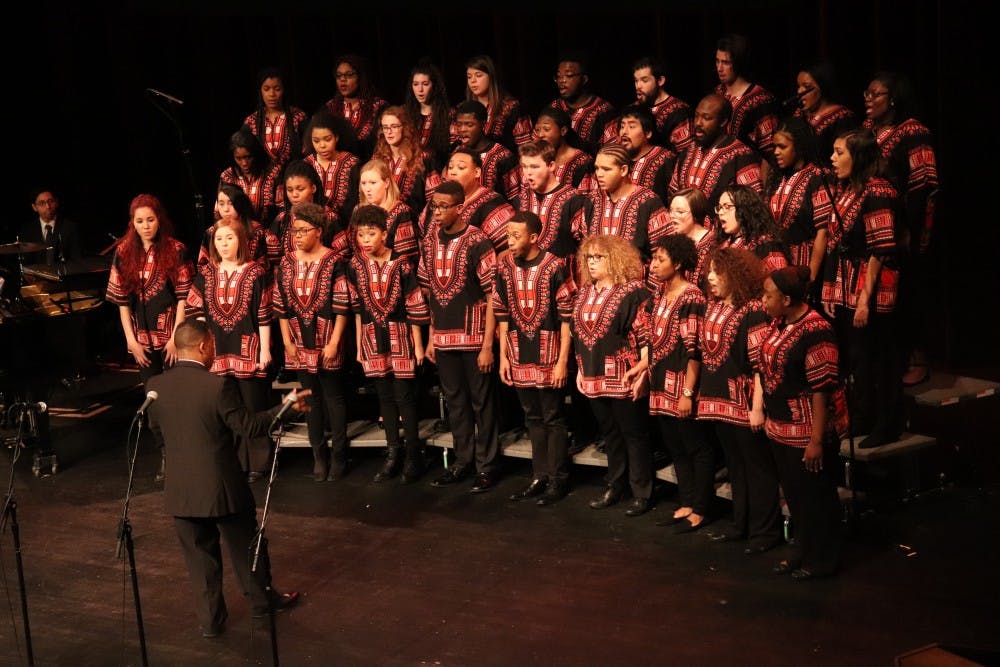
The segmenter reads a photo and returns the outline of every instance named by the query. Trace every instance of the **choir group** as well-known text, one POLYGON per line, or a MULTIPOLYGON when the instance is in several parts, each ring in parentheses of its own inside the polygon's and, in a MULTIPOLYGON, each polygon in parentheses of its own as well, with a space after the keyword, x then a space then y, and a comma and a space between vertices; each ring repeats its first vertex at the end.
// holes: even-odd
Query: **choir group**
MULTIPOLYGON (((416 482, 426 472, 418 429, 418 368, 432 363, 444 399, 456 456, 433 486, 473 479, 471 492, 489 491, 498 483, 499 423, 522 423, 532 444, 532 481, 510 499, 549 505, 566 497, 573 449, 595 441, 608 456, 607 488, 589 506, 601 510, 631 495, 625 514, 638 517, 651 507, 656 442, 668 449, 677 475, 678 507, 668 520, 680 534, 711 522, 718 451, 722 452, 732 490, 733 522, 712 539, 744 541, 747 553, 764 552, 781 542, 781 497, 788 503, 798 550, 774 569, 800 579, 834 573, 839 555, 836 459, 845 433, 867 434, 860 447, 876 447, 897 439, 902 429, 902 387, 927 377, 917 296, 925 279, 938 175, 929 130, 909 115, 910 87, 904 76, 880 71, 866 85, 862 119, 835 98, 833 67, 823 62, 798 71, 796 95, 784 104, 746 76, 747 39, 734 34, 718 40, 715 59, 719 85, 692 105, 666 92, 666 69, 656 58, 641 58, 631 67, 637 98, 619 110, 590 90, 586 58, 567 53, 554 69, 558 98, 533 115, 503 89, 494 60, 485 54, 467 61, 465 100, 451 107, 439 68, 425 61, 413 67, 405 100, 395 106, 375 95, 364 59, 348 54, 335 61, 336 95, 310 116, 285 99, 282 72, 272 67, 260 72, 258 106, 230 138, 232 161, 220 174, 213 223, 191 263, 159 199, 143 193, 130 202, 128 229, 117 245, 106 297, 119 307, 127 347, 146 381, 176 359, 172 332, 184 318, 203 318, 216 336, 217 355, 210 371, 233 377, 248 408, 265 409, 276 372, 293 373, 312 393, 307 421, 316 481, 337 480, 348 471, 348 369, 359 367, 375 386, 387 443, 386 458, 374 481, 416 482)), ((273 443, 259 437, 240 439, 239 458, 252 482, 267 471, 273 443)))

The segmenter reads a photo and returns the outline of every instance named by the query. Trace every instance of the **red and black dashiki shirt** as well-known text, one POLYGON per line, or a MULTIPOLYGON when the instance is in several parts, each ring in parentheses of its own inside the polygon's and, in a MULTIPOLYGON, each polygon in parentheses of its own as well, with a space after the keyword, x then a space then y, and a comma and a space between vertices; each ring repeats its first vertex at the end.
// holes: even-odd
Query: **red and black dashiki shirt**
POLYGON ((667 148, 653 145, 648 152, 632 161, 628 175, 629 181, 653 191, 664 202, 668 201, 668 189, 676 161, 677 155, 667 148))
POLYGON ((216 356, 210 370, 215 374, 245 379, 254 377, 263 378, 268 376, 268 369, 257 369, 261 350, 260 327, 270 327, 272 316, 270 273, 257 262, 248 262, 230 273, 211 263, 200 266, 186 299, 185 314, 187 318, 204 318, 215 338, 216 356))
POLYGON ((562 323, 572 323, 576 285, 567 261, 543 250, 533 260, 515 259, 509 253, 499 260, 492 303, 497 322, 508 322, 507 340, 514 387, 546 389, 554 388, 552 374, 560 352, 562 323))
POLYGON ((243 121, 259 139, 280 173, 289 162, 303 156, 303 143, 301 139, 307 123, 307 115, 302 109, 292 106, 289 110, 291 117, 291 128, 288 123, 288 113, 282 113, 271 120, 267 119, 265 114, 262 128, 258 120, 258 113, 253 113, 243 121))
POLYGON ((173 334, 176 322, 178 303, 185 301, 193 279, 193 270, 191 264, 185 260, 186 247, 179 241, 170 238, 168 251, 176 253, 180 261, 176 275, 170 276, 163 271, 157 259, 156 245, 152 246, 146 251, 144 264, 141 270, 141 286, 138 291, 126 289, 122 281, 120 270, 120 257, 116 254, 112 262, 106 294, 107 301, 119 307, 125 306, 130 309, 132 327, 138 342, 155 350, 162 350, 173 334))
POLYGON ((622 381, 625 372, 639 363, 642 348, 648 344, 648 311, 645 305, 651 295, 642 280, 636 279, 599 290, 591 280, 583 284, 578 293, 573 314, 574 349, 578 368, 583 377, 583 394, 589 398, 611 398, 631 400, 631 388, 622 381))
POLYGON ((380 266, 361 251, 354 255, 346 267, 345 281, 337 284, 342 291, 335 295, 335 309, 345 315, 352 311, 361 318, 360 342, 361 364, 366 377, 383 377, 392 376, 399 379, 413 379, 416 373, 415 351, 411 325, 429 325, 430 313, 424 295, 417 282, 415 267, 404 259, 391 259, 380 266))
POLYGON ((240 188, 249 198, 253 207, 254 219, 259 220, 268 220, 272 217, 276 203, 276 193, 281 172, 272 164, 269 170, 257 177, 248 176, 231 166, 224 170, 220 176, 220 184, 229 184, 240 188))
POLYGON ((834 105, 821 114, 805 114, 802 109, 797 109, 794 115, 807 120, 816 135, 816 146, 818 153, 817 157, 821 164, 826 164, 833 151, 833 144, 836 138, 845 132, 858 127, 858 121, 853 111, 841 105, 834 105))
POLYGON ((359 178, 360 161, 356 156, 347 152, 339 152, 336 158, 325 168, 321 166, 315 154, 308 155, 305 159, 316 171, 323 183, 326 209, 340 222, 342 227, 346 227, 357 198, 359 178))
POLYGON ((748 146, 730 135, 711 148, 706 148, 695 142, 678 158, 669 188, 671 197, 678 191, 685 188, 692 187, 700 189, 708 201, 710 210, 714 208, 726 187, 735 184, 750 186, 760 194, 762 190, 760 160, 748 146))
MULTIPOLYGON (((933 148, 929 129, 917 120, 911 118, 895 126, 878 129, 875 134, 885 165, 885 176, 903 196, 905 227, 911 235, 911 249, 921 235, 929 234, 934 224, 934 206, 939 183, 935 152, 933 148)), ((872 128, 871 120, 866 120, 865 127, 872 128)))
POLYGON ((702 361, 697 402, 699 419, 725 422, 749 428, 754 386, 753 373, 759 362, 760 347, 769 333, 768 317, 759 299, 754 299, 737 309, 722 300, 711 300, 707 306, 699 344, 702 361))
POLYGON ((818 230, 829 229, 831 206, 827 190, 823 183, 823 174, 819 168, 809 163, 798 171, 785 173, 777 183, 769 198, 770 209, 777 224, 783 231, 784 239, 788 247, 791 264, 809 266, 812 253, 812 247, 818 230))
POLYGON ((673 224, 660 198, 652 190, 636 185, 631 193, 612 202, 607 193, 600 189, 593 190, 588 196, 585 211, 586 235, 607 234, 622 237, 638 248, 644 262, 648 262, 651 256, 651 247, 661 236, 671 233, 673 224))
POLYGON ((845 394, 838 375, 839 354, 835 334, 830 323, 811 308, 797 321, 789 323, 782 319, 773 321, 769 328, 769 335, 762 345, 760 353, 760 371, 764 393, 764 402, 766 415, 765 428, 768 437, 774 441, 789 446, 803 448, 809 444, 814 422, 811 395, 819 391, 828 395, 827 432, 841 436, 847 432, 847 407, 845 394))
POLYGON ((517 201, 520 187, 519 162, 509 150, 501 144, 491 141, 488 147, 479 153, 482 161, 481 180, 481 185, 485 188, 494 190, 500 194, 509 202, 517 201))
MULTIPOLYGON (((824 304, 855 309, 867 277, 867 261, 873 255, 888 261, 895 257, 897 250, 895 230, 895 213, 898 202, 898 193, 888 180, 876 177, 869 180, 860 194, 842 185, 835 192, 835 216, 831 219, 821 298, 824 304)), ((869 302, 870 312, 887 313, 894 309, 897 296, 899 276, 898 270, 883 263, 878 278, 878 286, 870 293, 875 302, 869 302)))
POLYGON ((333 371, 343 367, 345 346, 341 345, 337 355, 327 363, 322 360, 322 349, 332 338, 337 313, 334 307, 334 293, 338 289, 337 283, 344 280, 343 263, 338 261, 335 253, 328 249, 323 256, 312 262, 299 261, 294 252, 285 255, 280 262, 272 293, 273 312, 278 318, 287 320, 292 340, 296 348, 298 361, 294 363, 286 354, 285 368, 292 371, 303 370, 314 374, 320 371, 333 371))
POLYGON ((470 225, 457 234, 449 234, 432 224, 432 232, 424 238, 417 275, 420 286, 429 289, 432 333, 432 341, 436 350, 461 351, 479 351, 483 345, 485 332, 487 300, 494 287, 496 264, 496 254, 488 237, 477 227, 470 225))
POLYGON ((357 140, 365 150, 364 157, 366 161, 370 156, 377 137, 377 123, 382 112, 388 105, 387 101, 377 96, 369 98, 361 98, 360 103, 357 107, 352 107, 350 103, 338 93, 335 97, 327 101, 324 106, 331 114, 346 119, 354 129, 357 140))
POLYGON ((719 248, 743 248, 753 252, 756 257, 762 261, 768 274, 772 271, 786 267, 789 263, 785 245, 777 241, 769 235, 764 235, 756 239, 750 239, 745 236, 741 236, 723 238, 719 244, 719 248))
POLYGON ((649 358, 650 386, 649 406, 651 414, 679 417, 678 404, 684 387, 688 362, 693 359, 700 360, 698 342, 706 308, 706 297, 696 285, 690 283, 668 304, 665 286, 661 285, 655 297, 649 301, 649 358))
POLYGON ((568 261, 572 271, 572 259, 585 233, 585 224, 584 211, 587 199, 568 185, 561 184, 548 193, 540 194, 527 187, 522 190, 517 210, 534 212, 542 221, 542 229, 537 243, 540 248, 568 261))
POLYGON ((521 106, 518 100, 511 98, 502 101, 500 111, 495 114, 493 108, 487 107, 488 118, 483 131, 484 135, 495 141, 500 143, 512 151, 516 151, 517 147, 532 140, 533 124, 530 118, 522 112, 521 106))
MULTIPOLYGON (((260 264, 267 274, 271 274, 280 261, 282 254, 280 239, 269 229, 264 227, 254 219, 251 223, 251 232, 248 239, 250 260, 260 264)), ((214 243, 215 225, 211 225, 204 233, 197 260, 197 266, 201 267, 210 264, 210 245, 214 243)))
MULTIPOLYGON (((409 207, 403 202, 399 201, 386 214, 386 235, 385 245, 392 251, 392 259, 404 258, 415 266, 418 260, 419 253, 415 227, 409 207)), ((350 249, 350 256, 356 255, 361 252, 357 244, 357 230, 351 225, 346 233, 350 249)))
MULTIPOLYGON (((348 239, 348 233, 341 225, 340 218, 333 216, 327 209, 325 230, 322 236, 322 244, 332 249, 337 260, 346 259, 351 255, 351 246, 348 239)), ((290 211, 286 210, 279 213, 275 218, 270 228, 271 233, 278 237, 282 255, 296 251, 294 239, 290 231, 291 215, 290 211)), ((277 262, 274 267, 277 271, 277 262)))
POLYGON ((421 211, 428 201, 425 192, 425 185, 426 177, 430 170, 429 167, 430 159, 426 151, 421 158, 425 166, 423 171, 408 170, 405 156, 393 157, 378 156, 385 161, 393 176, 400 193, 400 200, 406 203, 411 212, 421 211))
POLYGON ((655 119, 657 133, 660 144, 668 148, 676 154, 683 152, 693 141, 693 111, 688 103, 668 94, 665 100, 659 103, 651 105, 650 109, 655 119))
POLYGON ((617 112, 609 102, 593 94, 591 101, 578 108, 571 108, 564 99, 559 98, 551 102, 549 106, 553 108, 560 109, 569 115, 571 122, 571 126, 580 138, 584 145, 584 150, 592 155, 596 155, 598 148, 607 143, 616 143, 618 136, 618 123, 617 112))
POLYGON ((774 96, 760 85, 751 83, 748 89, 739 97, 730 96, 726 91, 725 85, 719 84, 714 91, 725 97, 732 106, 732 114, 727 127, 727 132, 737 138, 758 153, 758 160, 762 157, 770 158, 773 153, 773 134, 778 125, 776 102, 774 96))
POLYGON ((716 244, 717 238, 714 232, 706 229, 706 233, 699 240, 695 241, 695 246, 697 254, 697 264, 692 273, 688 277, 689 282, 695 285, 704 292, 705 288, 702 281, 707 277, 708 268, 705 264, 708 253, 716 244))
POLYGON ((470 198, 466 199, 460 217, 466 223, 479 229, 489 238, 495 251, 498 255, 507 249, 507 223, 515 212, 512 206, 498 193, 489 189, 481 188, 470 198))
MULTIPOLYGON (((593 177, 594 159, 590 154, 578 149, 573 149, 572 157, 565 163, 556 163, 555 175, 561 183, 569 185, 582 194, 586 194, 593 189, 597 187, 593 177)), ((522 183, 522 188, 528 187, 522 183)))

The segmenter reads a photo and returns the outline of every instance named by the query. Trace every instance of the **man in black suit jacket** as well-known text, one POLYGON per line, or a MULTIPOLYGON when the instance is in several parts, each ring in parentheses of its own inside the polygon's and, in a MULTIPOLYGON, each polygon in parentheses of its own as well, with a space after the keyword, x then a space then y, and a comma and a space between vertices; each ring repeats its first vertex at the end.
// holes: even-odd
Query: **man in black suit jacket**
MULTIPOLYGON (((265 618, 271 609, 280 610, 297 602, 298 593, 278 594, 271 590, 266 543, 261 545, 257 571, 250 572, 257 526, 255 500, 236 455, 235 432, 249 437, 266 432, 281 406, 257 413, 248 413, 232 380, 209 372, 215 353, 214 337, 204 322, 191 319, 181 323, 173 334, 179 358, 173 367, 149 381, 147 390, 159 394, 148 410, 150 428, 162 435, 167 454, 165 490, 166 508, 173 517, 197 600, 197 613, 205 638, 220 635, 228 614, 222 590, 222 563, 219 534, 227 544, 233 569, 246 596, 250 598, 255 618, 265 618)), ((300 392, 296 408, 305 411, 304 399, 308 392, 300 392)))
POLYGON ((58 215, 59 201, 52 190, 43 187, 32 190, 32 208, 38 216, 22 225, 18 234, 18 240, 23 243, 45 243, 53 252, 40 252, 25 258, 24 263, 28 264, 41 263, 53 264, 61 260, 69 261, 78 259, 82 256, 81 241, 78 228, 75 222, 58 215))

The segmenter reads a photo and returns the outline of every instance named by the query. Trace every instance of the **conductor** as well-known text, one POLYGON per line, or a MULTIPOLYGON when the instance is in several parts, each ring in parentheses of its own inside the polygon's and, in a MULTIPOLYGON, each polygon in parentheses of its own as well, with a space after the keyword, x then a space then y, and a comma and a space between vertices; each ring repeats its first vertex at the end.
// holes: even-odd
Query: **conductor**
MULTIPOLYGON (((231 563, 244 594, 251 600, 254 619, 265 619, 271 610, 280 611, 297 603, 299 592, 279 594, 270 588, 270 569, 265 542, 260 548, 257 571, 250 571, 257 528, 255 499, 238 461, 234 434, 239 433, 249 437, 265 433, 281 406, 256 413, 248 412, 241 400, 238 388, 231 380, 208 372, 215 355, 215 339, 205 323, 191 318, 178 326, 174 334, 178 358, 172 368, 150 379, 147 389, 158 394, 148 411, 150 429, 161 433, 167 453, 165 491, 166 509, 173 517, 196 599, 196 612, 204 638, 217 637, 223 630, 228 614, 223 594, 220 534, 228 547, 231 563)), ((299 393, 295 408, 304 412, 306 390, 299 393)))

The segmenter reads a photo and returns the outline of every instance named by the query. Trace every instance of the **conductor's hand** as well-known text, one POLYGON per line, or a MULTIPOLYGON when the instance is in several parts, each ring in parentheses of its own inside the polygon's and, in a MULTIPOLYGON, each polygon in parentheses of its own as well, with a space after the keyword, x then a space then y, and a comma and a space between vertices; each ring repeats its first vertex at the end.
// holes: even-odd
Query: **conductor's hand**
POLYGON ((292 407, 299 412, 310 412, 310 407, 306 399, 312 394, 311 389, 301 389, 294 392, 296 399, 292 407))

